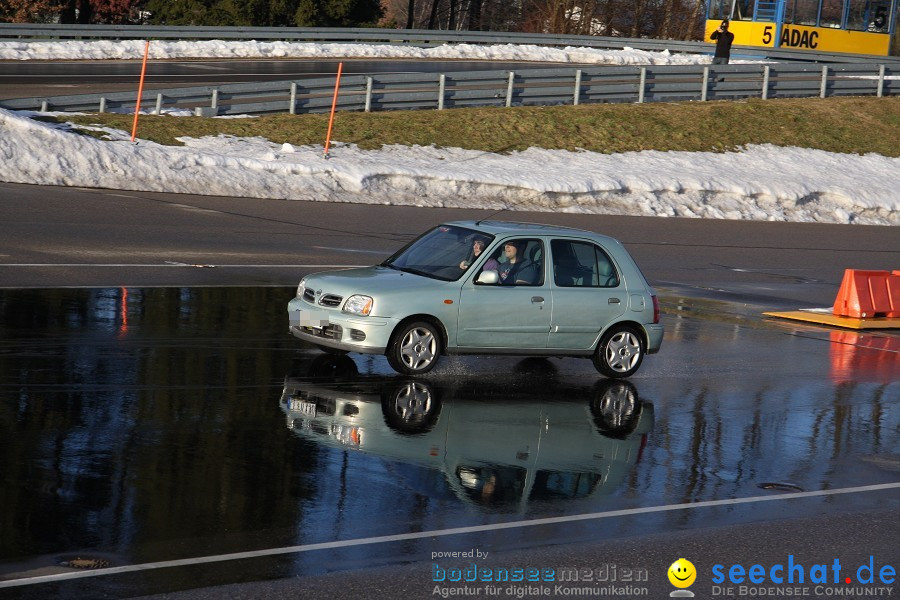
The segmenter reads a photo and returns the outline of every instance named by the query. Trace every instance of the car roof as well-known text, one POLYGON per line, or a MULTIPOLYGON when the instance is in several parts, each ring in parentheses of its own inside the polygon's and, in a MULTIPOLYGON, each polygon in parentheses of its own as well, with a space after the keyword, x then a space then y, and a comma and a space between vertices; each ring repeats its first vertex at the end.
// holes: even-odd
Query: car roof
POLYGON ((612 237, 590 231, 562 226, 524 222, 481 220, 467 220, 445 223, 451 225, 474 229, 494 235, 525 233, 535 235, 575 235, 597 239, 614 240, 612 237))

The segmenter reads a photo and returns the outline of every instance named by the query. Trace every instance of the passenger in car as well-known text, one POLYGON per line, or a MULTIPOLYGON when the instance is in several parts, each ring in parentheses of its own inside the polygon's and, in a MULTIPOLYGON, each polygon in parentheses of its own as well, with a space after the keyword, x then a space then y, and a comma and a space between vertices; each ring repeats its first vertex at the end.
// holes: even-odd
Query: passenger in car
POLYGON ((484 249, 486 244, 486 239, 480 236, 476 236, 473 240, 472 244, 472 248, 467 258, 460 262, 459 268, 465 270, 480 256, 484 249))
POLYGON ((524 242, 517 240, 509 240, 504 245, 504 253, 507 260, 500 265, 499 274, 501 285, 514 285, 519 284, 532 285, 538 280, 536 264, 524 257, 523 253, 525 246, 524 242))

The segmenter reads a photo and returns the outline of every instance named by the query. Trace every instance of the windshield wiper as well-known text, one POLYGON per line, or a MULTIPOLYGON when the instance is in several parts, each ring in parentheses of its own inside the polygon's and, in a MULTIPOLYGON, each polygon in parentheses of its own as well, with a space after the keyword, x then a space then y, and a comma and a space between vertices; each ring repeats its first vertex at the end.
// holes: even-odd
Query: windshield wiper
POLYGON ((440 279, 440 278, 429 272, 408 267, 403 267, 397 266, 394 264, 386 261, 378 265, 379 266, 384 267, 403 272, 433 279, 440 279))
POLYGON ((398 269, 403 272, 413 274, 430 278, 435 278, 435 276, 428 272, 415 269, 408 267, 399 267, 398 269))

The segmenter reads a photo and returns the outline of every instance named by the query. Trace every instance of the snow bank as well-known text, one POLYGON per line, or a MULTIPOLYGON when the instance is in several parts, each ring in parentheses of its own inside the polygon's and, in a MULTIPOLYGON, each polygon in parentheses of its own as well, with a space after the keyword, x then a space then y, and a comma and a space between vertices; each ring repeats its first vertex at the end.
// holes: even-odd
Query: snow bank
POLYGON ((0 180, 7 182, 298 200, 585 213, 900 225, 900 197, 892 187, 900 174, 900 159, 871 155, 844 155, 815 150, 758 145, 737 152, 717 153, 643 151, 608 155, 595 153, 532 149, 505 155, 450 148, 389 146, 375 152, 337 143, 326 160, 320 146, 300 147, 276 144, 260 138, 213 137, 198 139, 184 138, 185 147, 168 147, 145 141, 132 145, 124 132, 109 131, 110 142, 68 132, 67 127, 33 121, 26 114, 0 110, 0 180))
MULTIPOLYGON (((313 59, 361 58, 424 60, 434 59, 452 60, 518 61, 587 64, 639 65, 666 65, 707 64, 711 62, 711 56, 679 54, 671 54, 668 50, 656 52, 626 48, 622 50, 604 50, 579 47, 552 48, 534 45, 499 44, 495 45, 449 44, 427 48, 401 45, 291 42, 275 41, 161 41, 151 41, 149 55, 150 60, 195 58, 228 59, 308 58, 313 59)), ((30 41, 0 41, 0 60, 142 60, 145 48, 145 40, 124 40, 119 41, 66 41, 52 42, 30 41)), ((485 64, 485 70, 489 70, 491 65, 485 64)))

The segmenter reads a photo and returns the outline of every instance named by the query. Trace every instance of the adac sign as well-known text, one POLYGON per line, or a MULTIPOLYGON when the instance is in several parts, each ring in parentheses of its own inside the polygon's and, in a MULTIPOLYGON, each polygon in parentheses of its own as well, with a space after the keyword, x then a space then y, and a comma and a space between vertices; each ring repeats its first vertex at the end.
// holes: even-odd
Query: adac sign
MULTIPOLYGON (((778 46, 787 49, 802 49, 826 52, 836 52, 887 55, 889 50, 890 36, 882 33, 874 33, 827 28, 784 24, 781 29, 778 46)), ((771 22, 731 21, 729 30, 735 35, 734 44, 741 45, 776 47, 776 25, 771 22)), ((710 35, 719 25, 721 21, 708 20, 706 28, 706 40, 710 39, 710 35)))

